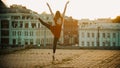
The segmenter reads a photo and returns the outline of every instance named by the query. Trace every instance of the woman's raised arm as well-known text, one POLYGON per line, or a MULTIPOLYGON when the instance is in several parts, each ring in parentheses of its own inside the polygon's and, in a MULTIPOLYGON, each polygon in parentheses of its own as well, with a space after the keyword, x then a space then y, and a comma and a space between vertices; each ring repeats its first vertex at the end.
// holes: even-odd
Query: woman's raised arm
POLYGON ((47 2, 47 5, 50 11, 52 16, 54 16, 54 13, 53 13, 51 8, 49 4, 47 2))
POLYGON ((67 5, 69 2, 68 0, 65 5, 65 7, 62 15, 64 18, 66 10, 67 6, 67 5))

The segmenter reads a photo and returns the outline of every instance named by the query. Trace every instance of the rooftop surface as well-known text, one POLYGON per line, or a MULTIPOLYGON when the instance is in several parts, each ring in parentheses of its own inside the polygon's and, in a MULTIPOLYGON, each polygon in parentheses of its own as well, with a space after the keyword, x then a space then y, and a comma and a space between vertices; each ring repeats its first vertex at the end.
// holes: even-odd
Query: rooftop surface
POLYGON ((88 49, 84 50, 82 49, 78 50, 64 49, 57 49, 57 51, 55 55, 55 57, 56 57, 54 62, 52 62, 52 49, 30 49, 26 50, 18 51, 17 52, 9 54, 4 55, 0 55, 0 67, 5 68, 110 68, 108 67, 113 68, 119 68, 120 66, 120 50, 86 50, 88 49))

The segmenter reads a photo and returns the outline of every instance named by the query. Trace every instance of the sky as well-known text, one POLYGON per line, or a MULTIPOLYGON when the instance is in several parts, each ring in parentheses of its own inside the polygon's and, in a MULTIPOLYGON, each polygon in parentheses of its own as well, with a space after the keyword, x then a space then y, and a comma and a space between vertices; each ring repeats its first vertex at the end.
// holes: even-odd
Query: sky
MULTIPOLYGON (((120 0, 69 0, 69 4, 68 4, 67 8, 66 13, 65 15, 67 16, 71 16, 76 19, 88 18, 90 19, 105 18, 115 18, 115 17, 120 15, 120 0)), ((50 13, 50 12, 46 4, 48 2, 50 6, 52 9, 53 13, 54 13, 58 10, 62 13, 64 9, 65 4, 68 0, 2 0, 8 7, 13 4, 16 4, 25 6, 29 9, 30 9, 39 13, 46 12, 46 13, 50 13)))

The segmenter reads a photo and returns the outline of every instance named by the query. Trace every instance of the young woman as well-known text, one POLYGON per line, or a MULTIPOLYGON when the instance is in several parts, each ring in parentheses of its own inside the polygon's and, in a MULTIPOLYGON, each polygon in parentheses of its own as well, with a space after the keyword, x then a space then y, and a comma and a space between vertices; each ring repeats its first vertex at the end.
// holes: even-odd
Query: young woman
POLYGON ((54 56, 56 51, 57 40, 58 41, 59 40, 61 32, 62 25, 64 21, 65 12, 67 7, 67 4, 70 2, 68 1, 65 5, 64 11, 62 15, 59 11, 56 11, 56 14, 54 15, 48 3, 47 2, 47 6, 48 6, 52 16, 55 17, 53 19, 55 23, 55 25, 53 26, 49 24, 48 24, 42 20, 43 19, 38 18, 41 23, 42 24, 48 28, 48 30, 49 28, 52 33, 53 33, 54 37, 53 48, 53 62, 55 58, 54 56))

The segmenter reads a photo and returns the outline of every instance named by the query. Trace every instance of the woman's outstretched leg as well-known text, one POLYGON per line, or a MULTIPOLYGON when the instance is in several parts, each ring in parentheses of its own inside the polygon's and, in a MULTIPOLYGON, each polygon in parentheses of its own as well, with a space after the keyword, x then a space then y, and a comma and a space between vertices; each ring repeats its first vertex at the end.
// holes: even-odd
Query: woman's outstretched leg
POLYGON ((43 21, 42 19, 38 18, 38 19, 41 23, 41 24, 45 26, 49 29, 50 29, 51 25, 48 24, 43 21))
POLYGON ((53 54, 52 58, 53 56, 53 62, 55 59, 55 54, 56 50, 57 42, 59 38, 54 37, 53 48, 53 54))

